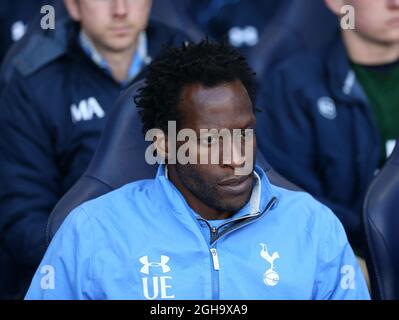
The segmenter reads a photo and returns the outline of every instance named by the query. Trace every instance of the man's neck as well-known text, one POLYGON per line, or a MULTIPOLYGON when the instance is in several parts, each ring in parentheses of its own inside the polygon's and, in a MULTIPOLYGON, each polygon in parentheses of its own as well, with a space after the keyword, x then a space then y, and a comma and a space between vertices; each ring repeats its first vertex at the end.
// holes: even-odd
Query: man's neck
POLYGON ((231 217, 232 214, 228 212, 221 212, 215 209, 208 206, 194 196, 189 189, 184 186, 177 173, 175 166, 169 165, 168 168, 168 178, 182 194, 190 208, 200 215, 203 219, 208 220, 223 220, 231 217))
POLYGON ((108 50, 101 50, 100 48, 96 48, 101 55, 106 61, 114 79, 120 82, 125 81, 128 77, 129 71, 132 61, 135 52, 137 47, 137 37, 133 46, 123 51, 117 52, 112 52, 108 50))
POLYGON ((131 65, 133 61, 134 55, 139 45, 140 33, 136 34, 133 44, 126 49, 117 51, 109 49, 97 43, 92 39, 82 30, 79 36, 80 38, 81 45, 85 51, 92 55, 92 59, 98 64, 103 65, 101 61, 105 61, 107 69, 108 69, 112 76, 116 81, 121 82, 126 81, 129 76, 131 65))
POLYGON ((343 40, 345 44, 350 58, 354 63, 366 65, 381 65, 391 63, 399 60, 399 43, 391 43, 391 44, 373 41, 362 36, 352 30, 346 30, 342 32, 343 40))

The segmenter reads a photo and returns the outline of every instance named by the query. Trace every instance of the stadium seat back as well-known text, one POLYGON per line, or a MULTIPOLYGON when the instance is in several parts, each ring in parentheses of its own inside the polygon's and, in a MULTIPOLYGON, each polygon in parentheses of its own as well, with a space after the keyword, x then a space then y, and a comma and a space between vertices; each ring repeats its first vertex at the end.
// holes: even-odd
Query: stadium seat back
POLYGON ((186 33, 191 40, 195 42, 199 42, 205 36, 201 29, 189 18, 185 11, 185 4, 187 0, 156 0, 153 2, 153 6, 151 14, 151 18, 156 21, 158 21, 177 29, 182 30, 186 33))
MULTIPOLYGON (((247 57, 249 64, 253 67, 257 74, 257 78, 260 82, 264 77, 269 69, 285 59, 301 50, 321 48, 333 40, 338 35, 338 18, 325 6, 324 1, 316 0, 283 0, 275 1, 276 9, 270 19, 264 26, 263 30, 260 30, 260 39, 258 44, 251 49, 250 53, 247 57)), ((179 29, 185 30, 192 40, 196 42, 200 40, 204 37, 204 32, 188 12, 189 2, 198 0, 159 0, 154 2, 152 17, 169 25, 179 29)))
POLYGON ((398 139, 394 150, 390 158, 380 172, 375 178, 369 188, 364 204, 363 220, 368 249, 367 260, 373 295, 374 299, 399 299, 399 139, 398 139))
POLYGON ((297 0, 295 1, 286 1, 279 9, 271 20, 265 27, 261 34, 261 38, 258 45, 252 51, 249 60, 252 67, 256 70, 258 80, 264 79, 270 69, 285 59, 301 51, 306 50, 321 49, 331 42, 338 35, 338 19, 326 6, 324 1, 316 0, 297 0))

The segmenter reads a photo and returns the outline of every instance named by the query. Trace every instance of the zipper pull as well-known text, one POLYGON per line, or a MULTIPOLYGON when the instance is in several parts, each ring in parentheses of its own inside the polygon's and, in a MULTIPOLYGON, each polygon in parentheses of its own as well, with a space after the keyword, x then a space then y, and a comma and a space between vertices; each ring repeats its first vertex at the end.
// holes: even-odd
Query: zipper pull
POLYGON ((210 250, 212 255, 213 264, 214 270, 218 271, 220 269, 218 255, 217 250, 215 248, 211 248, 210 250))
POLYGON ((217 233, 218 231, 216 227, 212 227, 211 230, 211 237, 210 241, 211 239, 211 244, 214 242, 217 237, 217 233))

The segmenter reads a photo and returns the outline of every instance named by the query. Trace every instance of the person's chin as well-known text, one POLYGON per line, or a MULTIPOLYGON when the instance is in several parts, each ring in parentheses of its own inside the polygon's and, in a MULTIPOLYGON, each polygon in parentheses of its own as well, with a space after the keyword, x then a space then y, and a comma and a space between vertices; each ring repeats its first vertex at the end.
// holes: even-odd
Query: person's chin
POLYGON ((227 197, 239 197, 237 198, 245 197, 250 193, 252 189, 253 180, 253 176, 252 174, 245 177, 240 178, 239 182, 235 181, 231 181, 223 182, 218 185, 219 191, 227 197))
POLYGON ((227 204, 229 207, 233 208, 237 211, 246 205, 249 200, 252 193, 252 188, 253 180, 252 176, 249 176, 248 179, 237 185, 231 185, 219 186, 219 195, 223 202, 227 204))
POLYGON ((121 35, 113 34, 115 35, 109 34, 105 40, 106 45, 114 51, 122 51, 126 50, 130 48, 134 45, 134 38, 133 36, 129 34, 128 35, 122 34, 121 35))
POLYGON ((396 18, 389 19, 387 22, 387 26, 388 24, 389 29, 398 28, 399 30, 399 17, 395 17, 396 18))
POLYGON ((399 27, 392 28, 390 27, 388 28, 386 28, 384 33, 382 33, 375 37, 379 42, 384 43, 388 45, 398 43, 399 41, 399 27))
POLYGON ((236 213, 240 211, 248 202, 250 198, 250 194, 246 194, 239 197, 225 197, 223 198, 224 206, 224 211, 227 211, 235 214, 236 213))
POLYGON ((131 47, 131 43, 128 41, 123 41, 123 39, 113 39, 113 41, 109 41, 107 44, 107 47, 111 50, 109 51, 118 52, 123 52, 127 50, 131 47), (122 41, 117 41, 120 40, 122 41))
POLYGON ((388 37, 388 41, 386 41, 390 44, 395 44, 399 43, 399 28, 395 29, 397 30, 392 30, 388 37))

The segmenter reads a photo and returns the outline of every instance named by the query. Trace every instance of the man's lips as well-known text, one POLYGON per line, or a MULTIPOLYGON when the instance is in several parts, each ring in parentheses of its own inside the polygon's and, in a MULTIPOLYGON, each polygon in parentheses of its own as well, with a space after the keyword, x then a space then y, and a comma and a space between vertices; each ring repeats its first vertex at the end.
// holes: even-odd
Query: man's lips
POLYGON ((246 191, 250 188, 252 183, 252 178, 251 180, 252 175, 248 175, 246 176, 236 176, 223 180, 219 183, 219 186, 224 190, 230 193, 237 194, 241 194, 246 191))
POLYGON ((245 176, 236 176, 226 179, 219 183, 221 186, 230 185, 237 185, 242 183, 247 179, 249 178, 249 175, 245 176))
POLYGON ((117 26, 110 28, 111 32, 116 33, 125 33, 131 30, 131 27, 127 26, 117 26))

